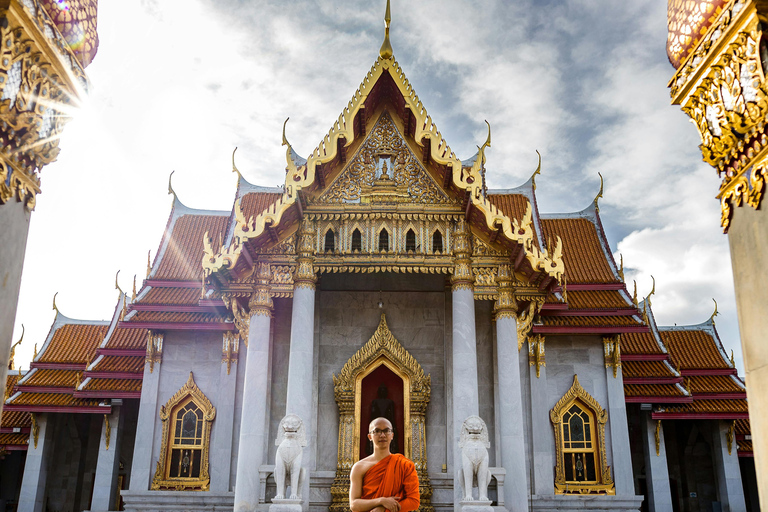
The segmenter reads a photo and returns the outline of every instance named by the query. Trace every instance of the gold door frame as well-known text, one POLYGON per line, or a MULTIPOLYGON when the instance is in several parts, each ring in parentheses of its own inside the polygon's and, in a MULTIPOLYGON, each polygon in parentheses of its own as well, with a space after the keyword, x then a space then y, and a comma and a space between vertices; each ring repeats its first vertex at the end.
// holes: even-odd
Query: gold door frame
POLYGON ((414 462, 419 480, 421 504, 419 510, 423 512, 434 512, 431 503, 432 487, 428 476, 425 427, 425 415, 431 392, 431 376, 425 374, 423 369, 413 357, 393 336, 382 313, 379 325, 375 333, 343 366, 338 376, 333 374, 335 400, 339 408, 339 432, 336 476, 331 489, 333 500, 330 508, 331 512, 345 512, 349 510, 350 471, 353 464, 359 460, 360 431, 361 391, 363 378, 383 364, 403 379, 404 401, 404 455, 414 462))

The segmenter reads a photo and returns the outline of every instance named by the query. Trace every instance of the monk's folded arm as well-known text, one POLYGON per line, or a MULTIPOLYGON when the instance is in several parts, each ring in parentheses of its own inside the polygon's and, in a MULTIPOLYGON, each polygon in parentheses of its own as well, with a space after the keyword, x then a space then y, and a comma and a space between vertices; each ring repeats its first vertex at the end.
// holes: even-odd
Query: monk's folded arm
POLYGON ((404 497, 400 501, 400 512, 409 512, 418 509, 420 504, 420 496, 418 478, 414 465, 411 465, 410 469, 404 477, 403 487, 404 491, 404 497))
POLYGON ((382 505, 380 498, 370 499, 362 499, 363 475, 359 467, 353 466, 350 477, 350 486, 349 499, 350 509, 354 512, 366 512, 382 505))

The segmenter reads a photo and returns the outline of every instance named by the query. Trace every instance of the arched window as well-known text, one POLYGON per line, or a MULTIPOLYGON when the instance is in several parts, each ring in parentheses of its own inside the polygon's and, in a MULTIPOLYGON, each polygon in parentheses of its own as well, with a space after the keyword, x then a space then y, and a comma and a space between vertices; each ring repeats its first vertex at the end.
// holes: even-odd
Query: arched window
POLYGON ((582 388, 575 374, 573 385, 550 412, 550 418, 554 426, 557 454, 555 482, 555 492, 559 494, 615 494, 615 489, 607 462, 605 447, 605 424, 607 420, 607 414, 595 399, 582 388))
POLYGON ((438 230, 436 230, 433 235, 432 240, 432 253, 443 253, 443 238, 441 232, 438 230))
POLYGON ((208 490, 210 482, 209 469, 209 450, 211 425, 216 413, 215 408, 194 382, 191 371, 187 383, 161 408, 160 415, 163 425, 161 449, 157 467, 151 486, 151 490, 208 490))
POLYGON ((325 235, 324 244, 324 252, 335 252, 335 236, 333 230, 329 229, 325 235))
POLYGON ((389 234, 386 229, 382 229, 379 235, 379 239, 378 250, 381 252, 389 252, 389 234))
POLYGON ((361 252, 362 250, 362 241, 361 232, 357 228, 352 232, 351 247, 351 251, 356 252, 354 251, 361 252))
POLYGON ((405 244, 405 248, 406 252, 416 252, 416 237, 415 232, 411 229, 409 229, 406 234, 405 244))

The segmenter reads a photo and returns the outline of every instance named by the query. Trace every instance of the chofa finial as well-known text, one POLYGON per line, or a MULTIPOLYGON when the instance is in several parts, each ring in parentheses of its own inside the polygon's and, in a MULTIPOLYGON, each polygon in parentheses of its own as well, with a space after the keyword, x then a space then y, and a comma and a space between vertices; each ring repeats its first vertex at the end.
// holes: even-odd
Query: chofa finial
POLYGON ((242 179, 242 176, 235 163, 235 153, 238 149, 239 148, 235 147, 232 154, 232 172, 233 172, 237 173, 238 179, 242 179))
POLYGON ((718 309, 717 303, 715 299, 713 297, 712 299, 715 304, 714 312, 712 314, 709 320, 711 322, 714 324, 715 323, 714 318, 719 314, 718 309))
POLYGON ((124 292, 123 291, 119 285, 118 280, 118 278, 120 271, 119 269, 116 273, 115 278, 115 289, 119 291, 120 295, 123 295, 124 292))
POLYGON ((390 24, 391 20, 390 9, 390 0, 387 0, 387 3, 385 15, 385 38, 380 49, 380 57, 383 59, 390 59, 393 55, 393 50, 390 41, 389 36, 390 24))
POLYGON ((56 310, 56 315, 57 317, 60 312, 56 304, 56 297, 58 294, 58 292, 56 292, 53 297, 53 304, 52 308, 55 312, 56 310))
POLYGON ((172 186, 172 176, 175 172, 175 170, 170 173, 168 183, 168 194, 174 196, 174 201, 177 200, 177 196, 172 186))
POLYGON ((603 178, 600 172, 598 172, 598 174, 600 178, 601 183, 599 191, 594 200, 595 210, 599 213, 599 209, 598 200, 603 197, 604 187, 604 183, 603 178))
POLYGON ((530 179, 532 183, 532 187, 534 191, 536 190, 536 186, 535 179, 536 175, 540 175, 541 173, 541 154, 540 154, 537 149, 536 151, 538 158, 538 164, 536 169, 532 175, 530 179))

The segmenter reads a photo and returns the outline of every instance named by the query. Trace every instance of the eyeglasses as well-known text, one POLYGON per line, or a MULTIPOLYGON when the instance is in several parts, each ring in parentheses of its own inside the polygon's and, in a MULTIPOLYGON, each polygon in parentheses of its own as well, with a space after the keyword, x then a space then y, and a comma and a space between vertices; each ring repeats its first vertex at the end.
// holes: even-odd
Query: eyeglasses
POLYGON ((393 432, 393 430, 389 428, 385 428, 387 429, 375 429, 369 432, 373 435, 375 436, 385 434, 389 434, 393 432))

